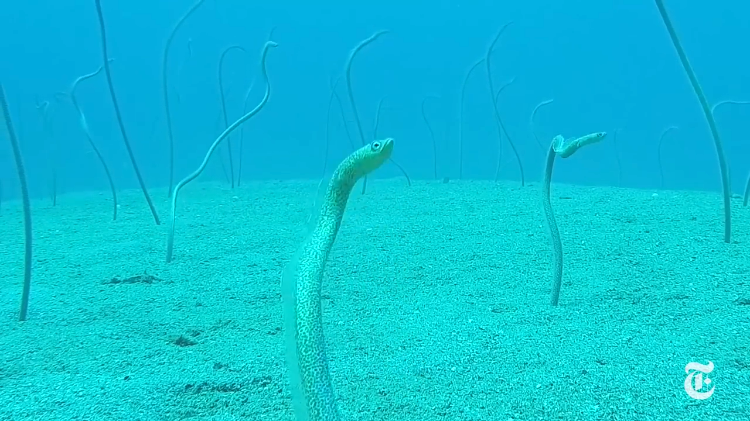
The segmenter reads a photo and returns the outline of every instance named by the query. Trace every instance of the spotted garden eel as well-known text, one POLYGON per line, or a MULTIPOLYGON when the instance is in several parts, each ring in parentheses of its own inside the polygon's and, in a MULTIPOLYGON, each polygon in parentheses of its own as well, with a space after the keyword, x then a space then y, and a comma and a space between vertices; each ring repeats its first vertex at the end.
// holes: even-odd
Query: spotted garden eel
POLYGON ((345 159, 336 169, 328 186, 315 227, 294 258, 286 267, 282 276, 282 296, 284 311, 284 323, 287 351, 287 365, 295 413, 298 421, 336 421, 340 420, 329 371, 323 329, 321 302, 321 289, 326 261, 337 236, 351 191, 358 180, 378 168, 391 156, 394 144, 393 139, 389 138, 381 141, 375 141, 357 150, 345 159))
POLYGON ((606 136, 606 132, 597 132, 570 140, 565 140, 562 135, 558 135, 553 139, 547 155, 543 184, 543 207, 547 221, 554 254, 554 265, 553 282, 550 302, 552 306, 557 306, 558 304, 563 272, 563 258, 562 245, 559 232, 552 209, 550 197, 551 185, 551 180, 555 157, 567 158, 574 154, 577 150, 584 146, 601 141, 606 136))

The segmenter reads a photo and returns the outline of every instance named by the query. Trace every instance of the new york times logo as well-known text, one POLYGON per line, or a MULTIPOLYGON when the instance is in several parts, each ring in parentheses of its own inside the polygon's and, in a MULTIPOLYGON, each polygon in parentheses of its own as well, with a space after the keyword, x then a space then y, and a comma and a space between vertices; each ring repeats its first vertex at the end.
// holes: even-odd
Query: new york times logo
POLYGON ((692 398, 698 400, 704 400, 710 398, 714 392, 714 387, 712 384, 712 380, 706 376, 714 370, 714 365, 710 360, 707 365, 694 362, 688 363, 685 367, 685 371, 687 376, 684 382, 684 391, 692 398))

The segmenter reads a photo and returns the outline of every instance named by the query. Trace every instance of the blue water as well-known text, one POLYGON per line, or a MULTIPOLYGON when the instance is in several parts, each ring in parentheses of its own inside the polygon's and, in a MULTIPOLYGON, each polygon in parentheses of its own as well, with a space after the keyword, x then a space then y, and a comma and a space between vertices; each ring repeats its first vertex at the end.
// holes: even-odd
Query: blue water
MULTIPOLYGON (((622 175, 618 175, 613 147, 580 157, 580 165, 561 168, 555 178, 564 182, 658 188, 655 145, 661 131, 670 125, 680 127, 665 140, 665 186, 680 189, 719 190, 720 184, 710 132, 652 1, 610 3, 593 1, 569 3, 546 1, 512 3, 439 1, 353 3, 340 1, 316 5, 303 2, 248 2, 207 0, 176 35, 168 59, 176 148, 176 178, 193 171, 221 127, 217 72, 219 52, 229 45, 239 44, 250 53, 229 52, 224 70, 229 121, 239 117, 246 89, 258 75, 259 52, 272 27, 279 46, 268 58, 273 94, 267 107, 245 127, 244 176, 250 179, 288 179, 320 177, 329 80, 341 75, 349 50, 380 28, 391 32, 362 52, 353 67, 353 84, 364 128, 370 131, 377 101, 385 96, 380 128, 401 141, 396 157, 416 179, 432 176, 432 144, 420 110, 424 96, 440 96, 426 105, 436 133, 439 165, 447 176, 457 177, 456 147, 459 88, 469 66, 484 54, 493 36, 504 23, 512 22, 492 56, 496 87, 515 77, 515 82, 503 93, 500 109, 512 139, 517 143, 529 179, 540 179, 542 162, 528 128, 529 113, 538 102, 553 98, 556 103, 538 114, 539 135, 546 139, 621 128, 618 144, 622 175)), ((55 93, 65 91, 74 79, 101 66, 101 46, 93 1, 36 1, 4 2, 0 28, 0 71, 23 142, 32 197, 49 197, 51 162, 58 166, 60 191, 107 190, 101 168, 86 143, 70 103, 56 100, 55 93), (50 100, 46 132, 35 104, 50 100)), ((113 77, 126 128, 148 185, 166 187, 168 178, 166 130, 161 85, 161 55, 170 29, 193 2, 104 2, 113 77)), ((749 5, 735 1, 695 7, 668 0, 668 9, 710 102, 750 99, 743 42, 750 28, 749 5)), ((480 69, 468 83, 465 108, 465 178, 495 178, 498 139, 490 107, 485 74, 480 69)), ((137 187, 113 112, 102 74, 81 84, 78 95, 96 141, 109 163, 118 189, 137 187)), ((717 113, 732 173, 734 191, 741 193, 748 170, 745 124, 750 107, 728 106, 717 113)), ((7 198, 18 196, 8 142, 0 142, 0 174, 7 198)), ((333 115, 331 131, 334 157, 340 157, 350 151, 337 114, 333 115)), ((506 148, 501 178, 519 179, 506 148)), ((214 165, 204 179, 225 179, 220 166, 214 165)), ((384 176, 397 176, 396 168, 386 168, 384 176)), ((251 103, 262 94, 257 83, 251 103)))

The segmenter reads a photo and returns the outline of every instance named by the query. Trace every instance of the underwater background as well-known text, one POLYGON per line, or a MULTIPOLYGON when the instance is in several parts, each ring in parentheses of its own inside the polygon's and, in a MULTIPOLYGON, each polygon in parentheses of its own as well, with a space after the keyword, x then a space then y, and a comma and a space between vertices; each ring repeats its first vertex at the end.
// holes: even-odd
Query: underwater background
POLYGON ((730 183, 731 240, 726 242, 721 174, 711 131, 654 1, 580 1, 246 2, 225 0, 101 2, 112 83, 129 142, 161 223, 155 224, 133 170, 103 70, 78 84, 75 94, 86 126, 69 95, 72 82, 104 65, 96 0, 0 2, 0 80, 26 171, 34 244, 28 318, 18 322, 24 275, 24 203, 5 117, 0 132, 0 420, 296 420, 290 391, 280 281, 284 267, 294 263, 315 222, 335 167, 362 144, 345 83, 347 57, 356 45, 381 30, 389 31, 359 51, 351 67, 351 82, 365 142, 388 137, 396 139, 392 157, 368 177, 367 192, 355 185, 325 271, 321 302, 328 363, 341 420, 750 420, 750 209, 742 203, 750 167, 748 128, 750 87, 745 50, 750 28, 750 3, 726 0, 703 5, 663 0, 710 106, 727 101, 712 112, 722 139, 730 183), (564 274, 559 305, 549 305, 555 257, 543 203, 546 154, 556 134, 570 140, 595 132, 607 132, 602 140, 555 164, 551 198, 563 246, 564 274), (261 72, 260 53, 269 39, 277 43, 265 57, 271 93, 266 104, 217 148, 201 176, 182 189, 173 214, 170 193, 174 184, 198 168, 211 144, 225 128, 222 98, 230 124, 261 101, 266 87, 261 72), (173 27, 196 4, 175 34, 165 59, 175 160, 172 170, 162 74, 165 47, 173 27), (688 364, 712 364, 701 390, 688 364), (507 23, 490 57, 492 92, 485 62, 472 69, 507 23), (702 400, 689 395, 690 386, 705 392, 713 385, 716 392, 702 400), (101 162, 106 163, 118 196, 115 204, 101 162), (166 263, 165 250, 173 229, 175 256, 166 263))

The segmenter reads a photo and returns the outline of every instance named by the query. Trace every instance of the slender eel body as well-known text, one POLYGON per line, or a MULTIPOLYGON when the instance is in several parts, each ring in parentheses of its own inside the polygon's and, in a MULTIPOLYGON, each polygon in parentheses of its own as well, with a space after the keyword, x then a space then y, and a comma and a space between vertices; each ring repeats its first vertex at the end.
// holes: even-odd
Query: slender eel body
POLYGON ((543 188, 543 209, 545 214, 553 248, 554 260, 554 264, 553 281, 550 302, 552 306, 557 306, 558 304, 563 272, 563 258, 562 245, 558 227, 556 223, 551 204, 550 191, 551 193, 551 181, 555 159, 558 155, 562 158, 567 158, 574 154, 577 150, 586 145, 598 142, 606 136, 606 132, 597 132, 571 140, 566 140, 560 135, 556 136, 553 140, 547 154, 545 169, 542 186, 543 188))
POLYGON ((561 285, 563 270, 563 260, 562 245, 558 228, 555 219, 551 204, 551 181, 556 153, 552 144, 548 151, 546 161, 543 183, 543 207, 548 227, 553 250, 554 265, 552 291, 551 292, 551 306, 558 306, 559 296, 561 285))
POLYGON ((393 147, 393 138, 377 141, 364 146, 345 159, 337 168, 329 184, 315 228, 296 256, 286 269, 282 281, 285 327, 287 338, 287 361, 297 421, 338 421, 339 416, 329 372, 322 321, 321 295, 322 283, 326 262, 337 235, 351 191, 357 181, 377 168, 390 157, 393 147))

